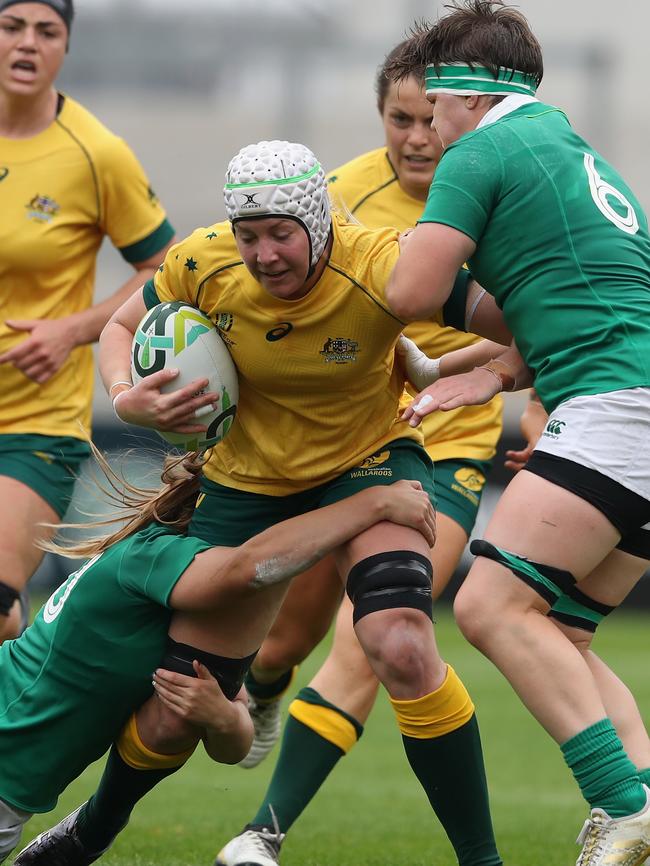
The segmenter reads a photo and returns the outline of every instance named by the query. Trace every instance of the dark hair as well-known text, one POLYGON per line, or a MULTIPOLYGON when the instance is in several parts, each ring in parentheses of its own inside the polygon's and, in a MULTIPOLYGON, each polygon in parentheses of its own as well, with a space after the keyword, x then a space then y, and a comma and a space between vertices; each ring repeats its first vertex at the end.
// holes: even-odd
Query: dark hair
POLYGON ((0 2, 0 11, 4 11, 6 8, 21 2, 39 2, 52 8, 63 20, 69 33, 70 31, 74 14, 73 0, 4 0, 4 2, 0 2))
POLYGON ((425 21, 417 22, 411 30, 409 38, 401 44, 400 51, 385 64, 384 73, 389 79, 399 81, 413 74, 422 80, 427 64, 438 66, 449 63, 463 63, 484 66, 497 78, 500 68, 513 69, 532 75, 539 86, 543 76, 543 63, 541 47, 522 13, 499 0, 459 0, 444 7, 450 11, 434 24, 425 21))
POLYGON ((408 40, 404 40, 394 47, 386 56, 383 62, 378 69, 375 78, 375 91, 377 99, 377 107, 381 115, 383 113, 385 102, 392 79, 387 73, 387 69, 401 54, 405 50, 408 40))

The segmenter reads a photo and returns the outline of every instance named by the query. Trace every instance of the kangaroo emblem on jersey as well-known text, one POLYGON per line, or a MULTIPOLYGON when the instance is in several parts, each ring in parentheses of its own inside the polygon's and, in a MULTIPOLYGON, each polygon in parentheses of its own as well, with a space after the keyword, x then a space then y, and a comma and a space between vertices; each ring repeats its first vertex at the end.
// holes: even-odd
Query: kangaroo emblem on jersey
POLYGON ((47 196, 36 194, 29 203, 25 206, 28 211, 28 217, 39 221, 50 222, 60 212, 60 205, 55 201, 47 196))
POLYGON ((320 353, 324 358, 327 363, 332 362, 338 364, 342 364, 356 360, 356 354, 360 351, 358 347, 358 342, 340 337, 335 338, 328 338, 325 343, 320 353))

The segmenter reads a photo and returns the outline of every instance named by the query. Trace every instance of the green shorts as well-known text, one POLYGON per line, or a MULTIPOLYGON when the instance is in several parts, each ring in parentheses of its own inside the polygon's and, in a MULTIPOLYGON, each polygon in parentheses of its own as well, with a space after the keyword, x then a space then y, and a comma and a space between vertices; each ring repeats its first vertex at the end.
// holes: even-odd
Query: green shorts
POLYGON ((461 526, 469 537, 473 529, 486 479, 491 467, 491 462, 464 458, 456 460, 443 460, 435 462, 435 489, 438 512, 445 514, 461 526))
POLYGON ((65 513, 71 500, 75 481, 80 471, 82 463, 91 453, 89 443, 72 437, 53 437, 41 435, 21 434, 0 434, 0 474, 17 480, 28 486, 50 505, 61 519, 65 513))
POLYGON ((271 526, 290 518, 336 502, 373 485, 388 485, 403 479, 420 481, 434 503, 433 464, 423 447, 410 439, 399 439, 388 444, 356 466, 326 484, 283 497, 270 496, 227 487, 203 478, 201 494, 187 533, 215 545, 237 546, 271 526))

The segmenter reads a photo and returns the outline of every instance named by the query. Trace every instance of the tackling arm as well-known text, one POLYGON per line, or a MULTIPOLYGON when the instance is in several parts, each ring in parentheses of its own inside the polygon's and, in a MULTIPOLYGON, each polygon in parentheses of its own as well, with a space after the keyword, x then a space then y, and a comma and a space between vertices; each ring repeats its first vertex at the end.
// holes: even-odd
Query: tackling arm
POLYGON ((433 545, 435 534, 435 516, 428 497, 416 481, 400 481, 392 485, 371 487, 336 503, 276 524, 235 549, 218 548, 199 554, 177 583, 170 600, 172 608, 181 610, 203 611, 207 608, 218 606, 224 598, 233 598, 233 591, 249 596, 282 583, 305 571, 329 553, 380 521, 387 521, 411 527, 421 532, 429 544, 433 545))
POLYGON ((430 318, 441 308, 449 297, 459 270, 475 250, 475 242, 466 235, 448 226, 436 223, 419 223, 402 245, 400 255, 389 279, 386 291, 386 299, 391 310, 403 321, 412 321, 430 318))

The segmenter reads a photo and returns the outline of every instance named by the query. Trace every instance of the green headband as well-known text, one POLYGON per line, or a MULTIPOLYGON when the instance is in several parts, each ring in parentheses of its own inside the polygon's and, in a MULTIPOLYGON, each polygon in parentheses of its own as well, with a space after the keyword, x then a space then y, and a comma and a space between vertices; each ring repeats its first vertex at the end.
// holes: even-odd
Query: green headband
POLYGON ((537 86, 534 75, 506 68, 500 68, 496 79, 491 71, 481 66, 471 67, 465 64, 455 64, 441 65, 437 69, 433 63, 426 67, 425 80, 425 94, 445 93, 468 96, 485 94, 492 95, 505 95, 516 94, 534 97, 537 86))

